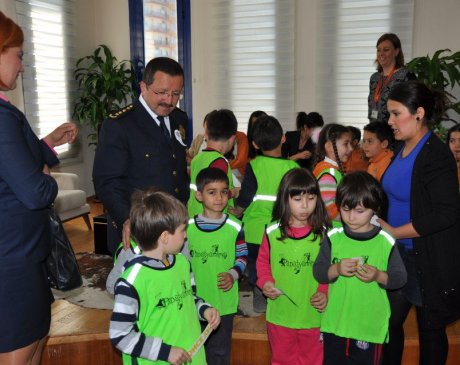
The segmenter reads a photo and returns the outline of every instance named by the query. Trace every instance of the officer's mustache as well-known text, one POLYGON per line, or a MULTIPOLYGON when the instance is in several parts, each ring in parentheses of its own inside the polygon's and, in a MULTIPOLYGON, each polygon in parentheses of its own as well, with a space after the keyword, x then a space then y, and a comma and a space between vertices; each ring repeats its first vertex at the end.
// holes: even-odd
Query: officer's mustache
POLYGON ((173 104, 163 103, 158 104, 163 107, 171 108, 175 106, 173 104))

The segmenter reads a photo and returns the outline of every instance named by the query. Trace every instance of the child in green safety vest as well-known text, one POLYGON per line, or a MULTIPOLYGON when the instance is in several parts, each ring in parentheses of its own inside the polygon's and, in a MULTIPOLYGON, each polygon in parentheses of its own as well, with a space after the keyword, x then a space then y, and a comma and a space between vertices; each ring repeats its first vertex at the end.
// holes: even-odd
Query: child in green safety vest
POLYGON ((398 289, 406 283, 406 271, 394 239, 379 226, 375 216, 381 214, 385 201, 385 195, 378 181, 366 172, 360 171, 350 173, 344 176, 337 189, 336 201, 340 211, 342 225, 329 231, 321 246, 320 252, 314 265, 314 277, 321 283, 329 283, 328 304, 323 316, 321 325, 324 341, 324 365, 349 365, 358 364, 380 365, 381 361, 382 344, 388 341, 388 331, 390 312, 390 306, 385 289, 398 289))
POLYGON ((280 181, 286 172, 299 166, 296 162, 282 157, 282 146, 285 141, 282 127, 278 120, 272 116, 265 115, 258 118, 253 128, 253 142, 255 149, 262 151, 248 165, 239 195, 236 201, 237 205, 231 212, 238 216, 245 212, 242 219, 245 229, 245 236, 248 247, 248 281, 253 290, 253 307, 255 312, 266 312, 266 301, 256 283, 256 260, 266 225, 272 221, 272 211, 280 181))
POLYGON ((202 341, 199 319, 207 321, 212 329, 216 329, 220 323, 220 317, 217 310, 194 295, 189 262, 180 252, 186 237, 186 227, 188 216, 185 206, 175 198, 165 192, 148 190, 134 192, 130 213, 131 235, 142 252, 126 264, 125 268, 115 286, 115 302, 109 330, 109 335, 113 345, 122 352, 123 364, 175 364, 190 363, 200 365, 206 364, 204 349, 198 349, 197 343, 202 341))
POLYGON ((231 110, 225 109, 221 109, 212 111, 206 115, 204 124, 205 130, 206 148, 200 152, 192 159, 190 167, 190 194, 187 206, 189 217, 193 217, 202 212, 202 205, 197 199, 195 193, 197 191, 196 184, 196 177, 201 170, 208 167, 218 168, 227 174, 229 182, 229 206, 233 206, 233 197, 239 189, 234 187, 233 180, 232 170, 228 161, 224 155, 228 153, 234 146, 238 124, 235 115, 231 110))
POLYGON ((199 172, 196 179, 197 186, 196 199, 202 203, 202 212, 189 220, 187 232, 189 254, 196 285, 196 294, 217 308, 221 316, 221 323, 219 328, 212 333, 205 344, 206 359, 209 364, 216 364, 229 365, 230 361, 233 320, 238 304, 238 281, 245 269, 247 258, 247 250, 241 221, 223 212, 227 205, 229 188, 227 175, 221 170, 216 168, 205 168, 199 172))
POLYGON ((320 196, 320 191, 316 180, 308 169, 298 168, 288 171, 281 181, 273 210, 274 221, 266 229, 257 260, 257 284, 268 298, 266 317, 268 336, 272 352, 272 364, 298 364, 321 365, 323 358, 323 346, 320 333, 321 313, 327 305, 327 285, 319 285, 313 276, 313 264, 320 249, 320 243, 330 223, 325 206, 320 196))

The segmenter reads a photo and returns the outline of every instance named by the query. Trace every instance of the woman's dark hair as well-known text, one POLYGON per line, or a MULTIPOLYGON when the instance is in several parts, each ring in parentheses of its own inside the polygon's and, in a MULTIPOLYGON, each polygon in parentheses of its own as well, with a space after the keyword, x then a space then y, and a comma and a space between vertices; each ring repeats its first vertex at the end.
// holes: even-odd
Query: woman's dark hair
POLYGON ((367 172, 363 171, 357 171, 346 174, 342 179, 337 188, 336 197, 336 203, 338 207, 346 207, 350 209, 354 209, 361 204, 364 208, 371 209, 380 217, 385 212, 387 203, 385 194, 379 182, 367 172))
POLYGON ((436 90, 432 90, 422 82, 421 82, 415 80, 397 84, 390 92, 388 99, 403 104, 409 111, 412 115, 416 114, 418 108, 424 108, 425 114, 422 122, 426 124, 430 129, 440 122, 440 118, 438 118, 444 114, 446 102, 446 95, 442 92, 436 90))
POLYGON ((446 138, 446 142, 448 145, 450 140, 452 132, 460 132, 460 124, 457 124, 453 126, 448 130, 446 138))
MULTIPOLYGON (((401 42, 399 38, 396 34, 392 33, 384 33, 377 41, 376 47, 378 47, 381 42, 386 41, 390 41, 395 49, 399 49, 399 52, 395 60, 395 68, 398 69, 404 66, 404 57, 402 49, 401 42)), ((382 72, 383 70, 382 66, 379 63, 377 58, 374 62, 376 63, 378 72, 382 72)))
POLYGON ((267 115, 267 113, 263 111, 259 110, 252 112, 249 118, 247 128, 247 135, 249 147, 248 154, 248 158, 251 159, 255 158, 258 152, 257 151, 254 147, 252 143, 253 141, 253 133, 254 123, 260 116, 267 115), (252 120, 255 119, 254 121, 252 120))
POLYGON ((312 128, 317 127, 323 127, 324 125, 324 120, 322 116, 322 115, 317 112, 310 112, 309 114, 308 112, 307 118, 310 125, 312 125, 311 129, 312 128))
POLYGON ((145 190, 138 190, 134 192, 131 199, 130 222, 131 233, 134 240, 142 250, 150 250, 156 248, 158 243, 159 238, 164 231, 173 234, 180 225, 188 223, 188 214, 187 210, 183 204, 173 196, 161 191, 156 188, 149 188, 145 190))
POLYGON ((296 119, 296 129, 299 130, 303 129, 305 125, 306 126, 309 128, 312 128, 309 126, 308 119, 308 114, 303 111, 299 112, 298 113, 296 119))
POLYGON ((331 142, 333 147, 334 155, 340 171, 345 174, 345 169, 339 157, 336 142, 345 133, 351 134, 348 128, 342 125, 338 124, 328 124, 321 130, 316 147, 315 156, 316 156, 314 165, 321 161, 326 157, 326 153, 325 146, 327 142, 331 142))
POLYGON ((291 215, 289 204, 289 199, 297 195, 310 194, 317 196, 316 207, 308 219, 311 229, 314 234, 314 240, 318 237, 323 237, 326 227, 330 227, 330 221, 323 201, 321 198, 319 187, 317 181, 309 170, 301 168, 297 168, 289 171, 285 174, 281 180, 273 210, 272 216, 273 220, 278 221, 280 226, 281 234, 280 240, 282 241, 288 237, 288 232, 291 215))

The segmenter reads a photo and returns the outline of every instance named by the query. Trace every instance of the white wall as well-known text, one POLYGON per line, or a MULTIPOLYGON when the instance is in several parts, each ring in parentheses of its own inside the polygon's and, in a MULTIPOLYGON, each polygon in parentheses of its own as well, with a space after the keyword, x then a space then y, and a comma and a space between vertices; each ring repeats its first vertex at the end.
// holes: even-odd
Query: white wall
MULTIPOLYGON (((76 22, 77 26, 76 39, 76 44, 77 58, 83 57, 92 53, 97 46, 101 44, 107 44, 115 57, 120 61, 130 58, 129 25, 128 0, 100 0, 96 1, 88 0, 76 0, 76 22)), ((94 146, 88 146, 87 134, 91 131, 86 127, 82 127, 80 133, 83 147, 82 162, 69 165, 60 166, 57 170, 65 172, 73 172, 79 175, 81 187, 86 192, 88 196, 94 195, 94 189, 92 181, 92 171, 94 156, 94 146)))
POLYGON ((431 55, 437 50, 447 48, 453 51, 460 51, 460 22, 458 18, 460 14, 460 0, 440 0, 436 1, 428 0, 415 0, 414 26, 413 31, 414 36, 413 43, 413 57, 425 56, 428 52, 431 55))

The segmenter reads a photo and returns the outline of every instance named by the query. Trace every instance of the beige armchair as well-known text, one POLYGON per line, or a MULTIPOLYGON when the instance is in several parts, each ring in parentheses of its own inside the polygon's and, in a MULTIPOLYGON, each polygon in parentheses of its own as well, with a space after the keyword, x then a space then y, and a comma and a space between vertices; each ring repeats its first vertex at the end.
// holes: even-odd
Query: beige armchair
POLYGON ((77 175, 72 173, 52 172, 51 175, 57 182, 59 190, 54 203, 54 207, 62 222, 64 222, 79 217, 83 217, 88 229, 92 229, 89 216, 90 211, 90 207, 86 200, 86 194, 83 190, 79 190, 79 179, 77 175))

